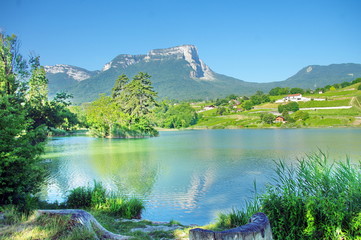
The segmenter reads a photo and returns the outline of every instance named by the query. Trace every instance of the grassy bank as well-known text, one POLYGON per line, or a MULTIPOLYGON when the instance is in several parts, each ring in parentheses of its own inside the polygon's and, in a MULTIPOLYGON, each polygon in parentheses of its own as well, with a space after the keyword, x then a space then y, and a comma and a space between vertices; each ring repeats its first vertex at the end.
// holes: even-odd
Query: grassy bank
MULTIPOLYGON (((19 213, 15 208, 9 206, 2 209, 0 224, 0 240, 48 239, 55 240, 65 240, 104 239, 98 232, 75 223, 69 215, 40 215, 36 213, 27 216, 19 213)), ((90 212, 104 228, 112 232, 112 233, 130 237, 135 240, 149 240, 172 239, 187 239, 189 227, 184 226, 174 221, 161 223, 144 220, 127 220, 109 215, 97 210, 91 210, 90 212)))

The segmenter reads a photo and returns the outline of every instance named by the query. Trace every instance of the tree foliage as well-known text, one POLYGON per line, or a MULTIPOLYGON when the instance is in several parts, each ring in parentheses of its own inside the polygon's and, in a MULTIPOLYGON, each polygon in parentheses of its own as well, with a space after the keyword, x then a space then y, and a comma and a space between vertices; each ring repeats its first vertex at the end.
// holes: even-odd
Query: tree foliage
POLYGON ((116 85, 113 89, 113 96, 117 96, 114 99, 116 100, 123 111, 133 117, 138 118, 147 115, 150 111, 156 104, 155 98, 157 94, 153 89, 150 79, 150 74, 140 72, 128 83, 123 81, 124 77, 122 74, 122 78, 118 78, 116 85))
POLYGON ((148 74, 140 72, 131 80, 124 74, 119 76, 114 85, 111 96, 102 95, 88 106, 86 110, 87 119, 91 129, 96 136, 103 137, 131 137, 156 136, 158 133, 153 127, 148 117, 156 105, 155 98, 158 94, 154 91, 148 74))
MULTIPOLYGON (((39 157, 43 150, 44 135, 46 137, 46 129, 42 126, 36 126, 33 119, 29 117, 30 105, 24 88, 20 79, 26 75, 26 64, 17 52, 17 40, 16 36, 6 36, 0 33, 0 160, 0 204, 6 204, 13 203, 24 206, 27 198, 38 191, 45 178, 45 171, 39 157)), ((37 78, 32 74, 31 79, 37 78)))
POLYGON ((268 124, 272 124, 275 119, 275 116, 271 113, 262 113, 260 116, 261 120, 266 123, 268 124))
POLYGON ((278 112, 281 113, 286 110, 286 111, 290 111, 295 112, 299 110, 299 104, 296 102, 290 102, 290 103, 282 105, 279 105, 278 108, 278 112))
POLYGON ((91 103, 86 110, 88 123, 90 124, 93 132, 96 136, 103 137, 113 137, 115 129, 116 128, 124 123, 125 119, 125 114, 121 111, 119 109, 115 101, 109 96, 101 95, 98 99, 91 103))
POLYGON ((40 156, 43 152, 43 147, 50 129, 68 126, 76 122, 76 116, 67 109, 68 104, 67 99, 70 96, 66 94, 59 94, 53 101, 48 101, 48 81, 46 77, 44 68, 40 66, 39 57, 34 55, 27 63, 18 52, 18 41, 15 35, 9 36, 0 33, 0 161, 0 204, 7 204, 12 203, 21 206, 26 206, 27 199, 31 198, 38 191, 45 180, 46 173, 44 165, 41 161, 40 156))

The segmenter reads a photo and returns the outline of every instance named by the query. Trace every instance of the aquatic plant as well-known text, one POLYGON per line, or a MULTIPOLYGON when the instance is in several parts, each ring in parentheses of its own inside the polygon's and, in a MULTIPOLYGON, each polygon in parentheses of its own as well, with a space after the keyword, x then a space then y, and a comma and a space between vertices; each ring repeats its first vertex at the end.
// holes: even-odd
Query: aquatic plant
POLYGON ((251 214, 260 211, 264 212, 268 217, 271 223, 273 235, 275 239, 359 239, 361 235, 361 165, 352 164, 348 158, 345 162, 330 163, 327 155, 320 151, 319 153, 308 155, 305 158, 299 159, 296 165, 288 165, 283 161, 276 162, 274 182, 268 186, 265 193, 255 198, 243 211, 237 210, 233 210, 231 213, 222 215, 218 222, 219 226, 231 228, 244 224, 245 219, 249 218, 251 214))

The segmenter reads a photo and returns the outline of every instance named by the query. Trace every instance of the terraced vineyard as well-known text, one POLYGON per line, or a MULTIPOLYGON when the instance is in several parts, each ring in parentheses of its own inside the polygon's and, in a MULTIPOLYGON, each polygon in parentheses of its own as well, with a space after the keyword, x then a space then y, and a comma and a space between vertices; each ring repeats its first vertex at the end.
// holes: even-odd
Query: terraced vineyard
MULTIPOLYGON (((202 116, 200 120, 193 128, 208 128, 212 129, 227 128, 263 128, 286 127, 361 127, 361 90, 357 90, 361 83, 357 83, 347 87, 332 91, 320 94, 307 94, 303 96, 313 100, 304 102, 298 102, 299 108, 303 111, 308 113, 309 118, 305 120, 298 120, 292 123, 276 123, 268 124, 263 122, 260 117, 262 113, 271 113, 275 115, 281 115, 278 112, 278 107, 279 103, 274 103, 277 99, 281 99, 285 96, 271 96, 271 103, 267 103, 255 106, 250 111, 230 111, 230 113, 224 114, 221 116, 217 113, 217 109, 208 110, 201 113, 202 116), (323 101, 318 101, 319 99, 323 99, 323 101)), ((290 116, 293 117, 295 113, 290 112, 290 116)), ((200 108, 198 104, 198 109, 200 108)))

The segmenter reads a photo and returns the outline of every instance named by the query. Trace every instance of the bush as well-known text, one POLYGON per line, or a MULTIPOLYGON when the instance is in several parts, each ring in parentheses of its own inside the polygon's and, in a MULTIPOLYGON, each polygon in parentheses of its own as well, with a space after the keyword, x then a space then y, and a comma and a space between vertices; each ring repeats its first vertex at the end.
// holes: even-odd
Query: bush
POLYGON ((69 208, 87 208, 91 207, 92 197, 92 191, 90 188, 82 187, 78 187, 76 188, 71 190, 69 195, 67 196, 66 205, 69 208))
POLYGON ((360 90, 361 90, 361 84, 360 84, 357 89, 360 90))

